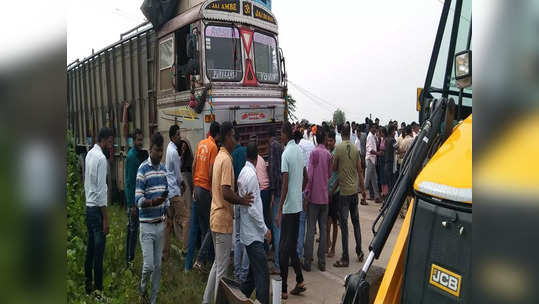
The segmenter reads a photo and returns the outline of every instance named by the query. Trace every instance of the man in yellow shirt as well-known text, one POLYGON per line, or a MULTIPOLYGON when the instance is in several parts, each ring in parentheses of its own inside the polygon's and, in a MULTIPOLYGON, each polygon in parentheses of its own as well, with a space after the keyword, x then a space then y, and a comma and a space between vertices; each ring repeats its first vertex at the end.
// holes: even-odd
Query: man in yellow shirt
POLYGON ((232 244, 233 210, 232 204, 236 204, 250 206, 253 201, 253 197, 252 193, 247 193, 243 198, 234 192, 234 173, 232 159, 230 154, 234 149, 236 143, 235 136, 235 130, 230 122, 224 122, 220 127, 221 139, 223 144, 215 159, 213 166, 212 179, 212 198, 210 216, 210 228, 214 242, 215 254, 215 259, 210 272, 204 294, 203 300, 203 304, 207 304, 212 303, 214 298, 216 298, 219 282, 226 272, 229 265, 229 258, 232 244))

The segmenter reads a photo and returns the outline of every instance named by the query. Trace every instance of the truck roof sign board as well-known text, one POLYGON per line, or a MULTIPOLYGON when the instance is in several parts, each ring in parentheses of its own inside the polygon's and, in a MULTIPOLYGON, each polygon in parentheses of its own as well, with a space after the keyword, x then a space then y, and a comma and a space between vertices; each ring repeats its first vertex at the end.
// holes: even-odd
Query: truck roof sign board
POLYGON ((206 8, 206 9, 211 10, 223 11, 225 12, 240 13, 240 5, 239 0, 218 0, 210 3, 206 8))
POLYGON ((269 13, 263 9, 257 6, 254 6, 254 18, 259 19, 263 21, 269 22, 275 24, 276 24, 275 18, 269 13))

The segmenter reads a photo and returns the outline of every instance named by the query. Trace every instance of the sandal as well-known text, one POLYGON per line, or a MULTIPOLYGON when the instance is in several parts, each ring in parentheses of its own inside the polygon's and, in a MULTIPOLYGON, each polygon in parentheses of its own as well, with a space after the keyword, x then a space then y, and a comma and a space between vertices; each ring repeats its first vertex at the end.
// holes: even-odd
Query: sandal
POLYGON ((358 256, 358 260, 359 262, 363 262, 364 258, 364 254, 362 251, 358 256))
POLYGON ((274 267, 272 267, 270 271, 270 275, 280 275, 280 270, 274 267))
POLYGON ((349 264, 344 262, 340 260, 336 261, 333 265, 334 267, 341 268, 348 267, 349 265, 349 264))
POLYGON ((290 294, 294 295, 298 295, 303 292, 307 290, 306 289, 305 286, 302 286, 296 285, 294 289, 291 292, 290 290, 290 294))

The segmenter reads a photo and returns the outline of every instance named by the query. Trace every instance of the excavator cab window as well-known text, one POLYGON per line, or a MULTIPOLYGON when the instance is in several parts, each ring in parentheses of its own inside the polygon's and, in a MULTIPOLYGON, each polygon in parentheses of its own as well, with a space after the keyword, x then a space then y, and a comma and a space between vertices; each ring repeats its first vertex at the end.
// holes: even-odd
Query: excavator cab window
POLYGON ((428 71, 423 91, 420 98, 420 119, 421 123, 427 119, 430 111, 429 105, 432 100, 443 98, 453 98, 458 107, 458 113, 455 118, 457 121, 466 118, 472 111, 472 87, 459 88, 455 74, 455 55, 471 50, 472 20, 472 2, 465 0, 446 0, 443 5, 442 14, 428 71))

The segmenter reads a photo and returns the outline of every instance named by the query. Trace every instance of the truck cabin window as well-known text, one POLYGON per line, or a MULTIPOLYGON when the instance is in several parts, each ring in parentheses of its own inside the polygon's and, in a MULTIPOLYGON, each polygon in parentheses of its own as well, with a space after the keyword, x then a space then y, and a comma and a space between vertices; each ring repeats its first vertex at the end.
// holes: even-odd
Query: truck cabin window
POLYGON ((175 32, 176 48, 176 58, 177 66, 176 70, 177 86, 177 91, 183 91, 191 89, 191 83, 190 76, 195 75, 199 75, 199 62, 196 30, 195 26, 187 25, 175 32))
POLYGON ((173 39, 168 39, 166 40, 161 42, 159 46, 159 69, 161 70, 166 69, 172 67, 174 60, 174 56, 173 39))
POLYGON ((172 67, 174 63, 174 41, 172 37, 164 40, 159 43, 159 86, 160 90, 168 90, 173 88, 173 74, 172 67))
POLYGON ((205 50, 207 75, 210 80, 219 81, 240 81, 243 76, 242 67, 241 48, 239 32, 236 28, 225 26, 215 26, 211 25, 206 27, 205 32, 205 50))
POLYGON ((274 37, 257 32, 254 32, 254 56, 256 76, 258 81, 262 83, 279 83, 279 67, 276 41, 274 37))

